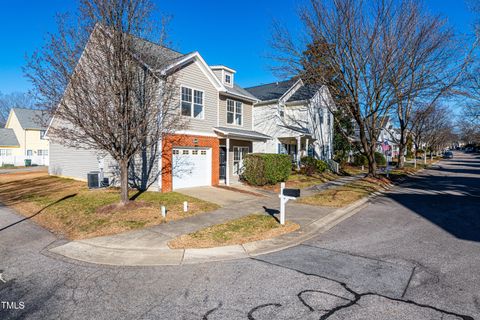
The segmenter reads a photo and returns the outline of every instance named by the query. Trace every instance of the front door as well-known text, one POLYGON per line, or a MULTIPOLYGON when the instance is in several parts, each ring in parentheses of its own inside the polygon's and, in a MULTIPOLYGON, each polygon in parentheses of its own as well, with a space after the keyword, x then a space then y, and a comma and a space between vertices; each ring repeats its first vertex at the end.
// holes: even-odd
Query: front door
POLYGON ((219 157, 220 175, 220 179, 223 180, 221 179, 225 180, 226 178, 226 147, 220 147, 219 157))

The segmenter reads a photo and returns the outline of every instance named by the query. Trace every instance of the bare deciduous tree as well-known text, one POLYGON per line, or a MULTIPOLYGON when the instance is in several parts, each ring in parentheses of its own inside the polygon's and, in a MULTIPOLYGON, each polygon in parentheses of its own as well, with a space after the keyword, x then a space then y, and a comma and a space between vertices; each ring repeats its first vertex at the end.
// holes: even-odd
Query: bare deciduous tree
POLYGON ((0 127, 5 126, 9 113, 12 108, 25 108, 29 109, 35 107, 33 98, 30 94, 22 92, 13 92, 8 94, 4 94, 0 91, 0 127))
POLYGON ((164 36, 155 32, 163 29, 152 19, 153 7, 149 0, 122 0, 118 1, 96 0, 80 0, 78 21, 73 23, 65 16, 59 16, 57 34, 50 35, 48 43, 31 57, 25 71, 35 87, 41 105, 51 112, 54 118, 47 134, 51 140, 70 147, 92 149, 112 158, 119 168, 121 203, 129 201, 129 166, 136 166, 135 161, 140 160, 145 166, 139 175, 130 177, 135 186, 146 190, 149 182, 146 175, 156 174, 160 171, 155 160, 162 135, 170 133, 179 126, 179 117, 171 112, 171 101, 175 87, 174 77, 161 73, 166 65, 177 57, 175 52, 152 41, 162 41, 164 36))
POLYGON ((432 152, 437 153, 452 144, 456 138, 455 134, 453 132, 453 126, 448 108, 437 104, 429 104, 420 109, 416 110, 413 115, 412 120, 413 125, 411 130, 412 138, 415 148, 415 158, 416 160, 418 150, 423 148, 425 157, 428 149, 432 152))
POLYGON ((399 146, 398 167, 402 168, 404 164, 404 155, 407 143, 407 136, 413 125, 413 114, 416 108, 424 108, 423 105, 428 104, 434 105, 441 99, 451 95, 454 89, 459 83, 469 61, 467 53, 462 62, 462 52, 465 47, 454 35, 453 31, 447 26, 445 20, 437 16, 433 16, 425 12, 420 1, 404 1, 400 9, 407 17, 398 20, 400 31, 396 39, 404 49, 404 55, 399 55, 395 64, 393 64, 390 81, 394 92, 396 104, 392 111, 398 122, 400 134, 397 142, 399 146))
MULTIPOLYGON (((374 154, 377 148, 377 140, 387 115, 397 106, 399 101, 404 101, 406 92, 411 92, 417 98, 422 89, 432 85, 432 78, 426 78, 424 67, 440 67, 433 61, 436 57, 451 58, 450 54, 442 56, 443 52, 451 43, 451 33, 443 28, 443 21, 437 18, 426 16, 419 6, 410 1, 383 1, 332 0, 328 1, 310 0, 310 5, 301 10, 300 14, 304 27, 304 36, 294 37, 283 27, 276 24, 273 39, 273 48, 276 52, 275 58, 278 64, 274 69, 284 75, 297 74, 307 82, 327 84, 339 108, 344 108, 355 122, 361 147, 369 162, 369 175, 376 176, 376 166, 374 154), (416 81, 425 81, 417 87, 416 81)), ((408 110, 414 104, 407 102, 408 110)), ((442 73, 437 80, 446 74, 442 73)), ((403 109, 400 113, 405 114, 403 109)))

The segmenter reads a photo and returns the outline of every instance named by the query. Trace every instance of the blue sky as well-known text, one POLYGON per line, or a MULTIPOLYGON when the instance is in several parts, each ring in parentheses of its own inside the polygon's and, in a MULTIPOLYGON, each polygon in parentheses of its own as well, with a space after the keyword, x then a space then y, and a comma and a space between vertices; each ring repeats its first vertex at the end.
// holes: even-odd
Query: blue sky
MULTIPOLYGON (((184 52, 199 51, 209 65, 223 64, 237 70, 236 81, 245 87, 277 80, 269 70, 268 54, 272 20, 276 19, 284 22, 291 28, 298 28, 297 10, 304 0, 263 0, 217 1, 164 0, 156 2, 161 12, 171 15, 170 37, 175 49, 184 52)), ((14 1, 3 1, 0 6, 0 92, 7 93, 17 91, 27 91, 30 87, 28 80, 24 78, 21 68, 25 61, 25 54, 30 53, 42 44, 46 33, 55 31, 56 27, 54 19, 55 13, 76 10, 76 1, 62 0, 16 0, 14 1)), ((474 14, 469 11, 466 3, 461 0, 429 0, 425 2, 429 9, 448 18, 451 24, 460 32, 470 32, 474 14)))

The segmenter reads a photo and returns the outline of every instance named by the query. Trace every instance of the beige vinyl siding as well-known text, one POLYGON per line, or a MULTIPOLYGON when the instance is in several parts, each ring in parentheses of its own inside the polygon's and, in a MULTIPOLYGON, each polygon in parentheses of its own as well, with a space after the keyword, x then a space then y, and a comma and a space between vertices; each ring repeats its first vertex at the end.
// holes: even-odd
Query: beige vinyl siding
POLYGON ((213 132, 212 128, 217 126, 218 98, 218 91, 199 67, 197 62, 188 65, 180 70, 176 74, 176 81, 178 88, 178 94, 174 95, 179 99, 172 102, 177 106, 178 114, 180 112, 181 86, 190 87, 191 89, 203 91, 204 115, 204 119, 197 119, 185 117, 188 122, 188 128, 184 129, 195 131, 212 133, 213 132))
POLYGON ((222 70, 220 69, 215 69, 217 70, 212 70, 216 77, 223 83, 222 74, 222 70))
POLYGON ((77 149, 64 146, 58 143, 54 143, 50 143, 49 164, 50 162, 49 170, 49 174, 59 176, 71 178, 78 180, 87 181, 87 173, 91 171, 99 171, 99 163, 97 159, 97 152, 93 150, 77 149))
POLYGON ((240 99, 230 98, 222 95, 220 96, 219 121, 219 126, 224 127, 230 127, 247 130, 253 130, 252 121, 252 111, 253 107, 251 103, 240 99), (242 123, 242 127, 234 124, 227 124, 227 99, 238 101, 242 102, 243 106, 242 123))

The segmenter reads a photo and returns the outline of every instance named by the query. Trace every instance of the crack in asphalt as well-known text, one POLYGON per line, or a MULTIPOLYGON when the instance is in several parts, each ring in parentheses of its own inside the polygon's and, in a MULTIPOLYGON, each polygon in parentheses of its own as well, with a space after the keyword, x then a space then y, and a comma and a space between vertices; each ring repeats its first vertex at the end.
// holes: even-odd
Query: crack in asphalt
POLYGON ((282 304, 276 303, 268 303, 266 304, 262 304, 251 309, 248 313, 248 315, 247 315, 249 320, 255 320, 254 316, 253 318, 253 313, 259 310, 260 309, 271 306, 273 306, 277 308, 282 306, 282 304))
POLYGON ((415 267, 413 267, 412 271, 403 292, 401 296, 403 298, 406 294, 409 287, 412 279, 414 275, 416 269, 416 265, 415 267))
MULTIPOLYGON (((320 316, 319 320, 325 320, 342 310, 344 310, 357 304, 361 298, 368 296, 375 296, 392 301, 403 303, 429 309, 443 314, 444 315, 454 316, 464 320, 474 320, 473 317, 445 310, 429 305, 420 303, 410 300, 402 299, 404 295, 400 298, 391 297, 373 292, 365 292, 361 293, 357 292, 351 288, 345 283, 334 279, 316 274, 309 273, 293 268, 284 266, 260 259, 256 258, 249 258, 252 260, 268 264, 274 266, 294 271, 306 276, 311 276, 337 283, 348 292, 353 295, 353 299, 349 299, 344 297, 323 291, 317 290, 303 290, 298 293, 297 297, 300 301, 310 312, 321 311, 326 311, 326 313, 320 316), (329 309, 324 309, 316 310, 303 299, 302 295, 309 292, 317 292, 330 295, 343 300, 347 300, 348 302, 329 309)), ((254 313, 263 308, 273 306, 277 308, 283 306, 279 303, 268 303, 253 307, 247 314, 249 320, 255 320, 254 313)), ((208 320, 208 316, 219 309, 222 303, 217 307, 206 312, 202 319, 208 320)), ((413 272, 408 282, 410 283, 413 273, 413 272)), ((405 295, 406 288, 405 287, 404 293, 405 295)))
MULTIPOLYGON (((325 294, 338 298, 349 301, 351 301, 352 300, 335 294, 320 290, 314 290, 310 289, 308 290, 304 290, 297 294, 298 299, 302 302, 303 305, 309 309, 309 311, 313 312, 316 310, 308 304, 303 298, 302 295, 306 293, 313 292, 321 293, 325 294)), ((320 311, 330 311, 327 309, 320 309, 320 311)))
POLYGON ((212 313, 214 312, 223 306, 223 304, 221 301, 216 308, 211 309, 204 314, 203 319, 204 320, 208 320, 208 316, 212 313))

